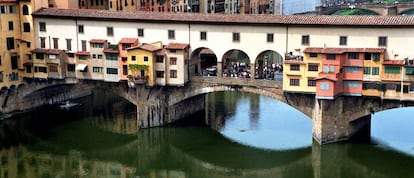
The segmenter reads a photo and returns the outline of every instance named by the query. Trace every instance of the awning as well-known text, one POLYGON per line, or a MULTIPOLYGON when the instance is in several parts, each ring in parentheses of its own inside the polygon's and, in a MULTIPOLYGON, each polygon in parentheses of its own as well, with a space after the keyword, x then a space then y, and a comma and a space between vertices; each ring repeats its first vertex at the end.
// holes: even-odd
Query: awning
POLYGON ((79 71, 85 70, 85 69, 87 66, 87 64, 79 64, 76 66, 76 70, 81 70, 79 71))

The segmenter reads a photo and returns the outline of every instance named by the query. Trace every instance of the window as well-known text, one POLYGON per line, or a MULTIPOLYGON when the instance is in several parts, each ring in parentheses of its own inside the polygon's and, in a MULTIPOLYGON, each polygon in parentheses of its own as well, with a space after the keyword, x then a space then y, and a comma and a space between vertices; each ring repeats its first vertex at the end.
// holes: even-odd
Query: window
POLYGON ((82 49, 80 50, 85 51, 88 49, 86 49, 87 47, 86 48, 87 43, 86 45, 86 40, 81 40, 81 47, 82 49))
POLYGON ((144 29, 142 28, 138 28, 138 37, 144 37, 144 29))
POLYGON ((106 73, 109 74, 118 74, 118 69, 116 68, 107 68, 107 69, 106 73))
POLYGON ((71 39, 66 39, 66 48, 69 52, 70 51, 72 50, 71 39))
POLYGON ((300 68, 299 64, 290 64, 290 71, 299 71, 300 69, 300 68))
POLYGON ((7 44, 7 50, 15 49, 14 40, 14 38, 12 37, 8 37, 6 38, 7 44))
POLYGON ((308 71, 318 71, 318 65, 309 65, 308 67, 308 71))
POLYGON ((170 78, 177 78, 177 70, 170 70, 170 78))
POLYGON ((67 67, 67 71, 70 72, 75 72, 75 64, 68 64, 67 67))
POLYGON ((312 87, 316 86, 316 80, 314 80, 308 79, 308 86, 312 86, 312 87))
POLYGON ((301 42, 302 45, 309 45, 310 36, 308 35, 302 35, 301 42))
POLYGON ((102 54, 98 54, 97 57, 97 59, 102 59, 103 57, 103 55, 102 54))
POLYGON ((127 57, 122 57, 121 60, 123 61, 127 61, 127 57))
POLYGON ((364 53, 364 60, 371 60, 372 53, 364 53))
POLYGON ((175 30, 168 30, 168 39, 175 39, 175 30))
POLYGON ((23 25, 23 31, 26 32, 30 32, 30 23, 26 22, 24 22, 23 25))
POLYGON ((329 66, 329 71, 330 73, 334 73, 335 71, 335 66, 329 66))
POLYGON ((396 89, 395 84, 386 84, 386 89, 389 90, 395 90, 396 89))
POLYGON ((334 54, 327 54, 326 57, 327 60, 335 60, 336 59, 336 55, 334 54))
POLYGON ((170 65, 177 65, 177 58, 175 57, 170 57, 170 65))
POLYGON ((164 57, 162 56, 157 56, 156 59, 156 63, 163 63, 164 61, 164 57))
POLYGON ((9 21, 8 24, 8 28, 11 32, 14 28, 13 25, 13 21, 9 21))
POLYGON ((345 87, 348 88, 359 88, 360 84, 359 85, 359 81, 345 81, 345 87))
POLYGON ((330 86, 328 82, 321 82, 320 85, 320 90, 329 90, 330 86))
POLYGON ((39 31, 44 32, 46 32, 46 23, 44 22, 39 22, 39 31))
POLYGON ((31 42, 26 42, 26 47, 29 48, 31 47, 31 42))
POLYGON ((347 44, 347 36, 340 36, 339 43, 339 45, 344 46, 348 45, 347 44))
POLYGON ((12 55, 11 58, 11 68, 13 69, 17 69, 18 67, 18 56, 16 55, 12 55))
POLYGON ((364 74, 368 75, 371 74, 371 68, 369 67, 364 67, 363 75, 364 74))
POLYGON ((87 55, 80 55, 78 56, 79 60, 86 60, 87 59, 87 55))
POLYGON ((323 73, 328 73, 329 71, 329 66, 328 65, 324 65, 323 68, 323 73))
POLYGON ((201 31, 200 34, 200 40, 207 40, 207 32, 203 31, 201 31))
POLYGON ((44 59, 44 53, 36 53, 36 59, 44 59))
POLYGON ((9 8, 9 13, 13 13, 12 14, 16 13, 16 7, 12 5, 10 5, 9 8))
POLYGON ((49 72, 58 72, 58 66, 56 65, 50 65, 49 68, 49 72))
POLYGON ((103 48, 103 43, 91 43, 92 47, 95 48, 103 48))
POLYGON ((84 26, 82 25, 78 25, 78 33, 83 34, 84 32, 84 26))
POLYGON ((29 15, 29 10, 27 5, 23 5, 22 8, 22 14, 25 15, 29 15))
POLYGON ((271 43, 272 42, 274 41, 274 34, 272 33, 268 33, 267 36, 267 42, 271 43))
POLYGON ((313 58, 315 58, 319 55, 316 53, 310 53, 309 56, 313 58))
POLYGON ((148 62, 148 56, 144 56, 143 60, 145 61, 143 62, 148 62))
POLYGON ((54 49, 58 49, 59 48, 58 45, 58 40, 60 39, 56 38, 53 38, 54 49))
POLYGON ((380 59, 380 53, 373 53, 373 60, 375 61, 379 61, 380 59))
POLYGON ((156 78, 164 78, 164 71, 156 71, 156 78))
POLYGON ((233 32, 233 42, 239 42, 240 40, 240 33, 236 32, 233 32))
POLYGON ((349 73, 359 73, 360 71, 359 67, 346 67, 346 72, 349 73))
POLYGON ((290 79, 290 86, 299 86, 300 80, 298 79, 290 79))
POLYGON ((130 43, 123 43, 122 46, 122 50, 126 50, 126 49, 131 47, 133 45, 130 43))
POLYGON ((378 85, 375 83, 364 83, 363 82, 362 87, 364 90, 371 89, 378 89, 378 85))
POLYGON ((92 58, 95 59, 96 59, 97 55, 96 54, 92 54, 92 58))
POLYGON ((359 53, 350 52, 349 54, 348 52, 348 59, 359 59, 359 53))
POLYGON ((400 74, 400 67, 398 66, 385 66, 385 74, 400 74))
POLYGON ((113 27, 107 27, 107 36, 113 36, 114 34, 113 27))
POLYGON ((45 67, 35 67, 35 72, 47 73, 47 68, 45 67))
POLYGON ((45 42, 46 38, 44 37, 40 37, 40 46, 41 48, 45 48, 45 42))
POLYGON ((385 36, 379 36, 378 39, 378 46, 387 46, 387 37, 385 36))
POLYGON ((128 75, 128 66, 127 65, 123 65, 122 67, 123 71, 122 69, 123 75, 128 75))
POLYGON ((106 55, 106 60, 110 60, 117 61, 118 59, 118 58, 117 54, 113 54, 109 53, 107 54, 106 55))
POLYGON ((406 73, 404 74, 409 75, 414 75, 414 67, 406 67, 406 73))
POLYGON ((134 61, 136 61, 136 56, 131 56, 131 60, 134 61))
POLYGON ((372 67, 372 75, 379 75, 379 67, 372 67))

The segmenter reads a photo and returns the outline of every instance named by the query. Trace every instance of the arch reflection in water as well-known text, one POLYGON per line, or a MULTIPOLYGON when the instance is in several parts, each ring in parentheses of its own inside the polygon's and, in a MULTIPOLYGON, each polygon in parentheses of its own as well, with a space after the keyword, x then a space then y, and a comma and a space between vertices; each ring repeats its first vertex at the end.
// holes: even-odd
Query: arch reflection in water
POLYGON ((216 92, 206 95, 206 110, 208 123, 226 137, 237 142, 255 147, 267 149, 277 149, 275 150, 298 148, 312 145, 312 120, 303 114, 288 105, 271 98, 255 94, 239 92, 216 92))

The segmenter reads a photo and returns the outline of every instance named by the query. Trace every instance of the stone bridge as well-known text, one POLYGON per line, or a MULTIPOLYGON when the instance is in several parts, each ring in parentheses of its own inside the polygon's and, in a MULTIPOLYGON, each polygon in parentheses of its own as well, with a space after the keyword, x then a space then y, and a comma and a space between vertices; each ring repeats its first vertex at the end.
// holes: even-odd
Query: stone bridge
POLYGON ((8 114, 22 112, 49 104, 57 104, 72 99, 88 95, 92 93, 94 89, 99 88, 113 92, 137 106, 137 119, 138 127, 145 128, 165 125, 204 109, 205 107, 205 94, 212 92, 225 91, 239 91, 259 94, 270 97, 288 104, 312 119, 313 123, 313 137, 321 144, 346 140, 356 135, 370 137, 370 121, 372 113, 384 110, 413 104, 408 101, 404 103, 398 100, 386 100, 379 98, 348 96, 339 96, 334 100, 325 100, 315 99, 315 95, 311 94, 291 93, 283 92, 282 87, 282 83, 269 80, 263 80, 243 78, 208 77, 192 77, 189 83, 182 87, 174 87, 162 86, 150 87, 140 86, 136 88, 129 88, 126 82, 113 83, 100 81, 84 80, 80 80, 76 82, 68 82, 64 80, 38 81, 29 81, 25 84, 17 87, 1 90, 0 94, 1 112, 8 114))
POLYGON ((341 10, 354 9, 359 9, 374 12, 379 15, 385 16, 388 15, 399 15, 406 14, 404 13, 410 11, 414 10, 414 3, 410 2, 405 2, 403 3, 348 3, 332 6, 320 6, 316 8, 316 11, 318 15, 330 15, 336 12, 341 10))

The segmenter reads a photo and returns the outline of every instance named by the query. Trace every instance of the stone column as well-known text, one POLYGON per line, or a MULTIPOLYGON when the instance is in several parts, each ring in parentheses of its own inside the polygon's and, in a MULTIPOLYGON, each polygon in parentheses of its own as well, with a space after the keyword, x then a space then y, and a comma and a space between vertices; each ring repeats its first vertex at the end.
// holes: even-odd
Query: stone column
POLYGON ((250 65, 250 74, 252 79, 255 79, 255 71, 256 71, 255 67, 255 63, 251 64, 250 65))
POLYGON ((148 103, 144 102, 140 102, 137 106, 137 120, 138 128, 146 128, 160 126, 166 124, 168 119, 166 116, 166 108, 163 103, 161 99, 159 102, 153 103, 148 102, 148 103))
POLYGON ((312 117, 313 121, 313 136, 315 140, 321 144, 325 144, 330 143, 337 142, 350 139, 350 138, 359 134, 363 134, 362 138, 369 138, 370 126, 370 119, 371 117, 369 111, 367 114, 367 109, 363 106, 358 103, 364 98, 358 97, 353 97, 341 96, 334 99, 335 100, 330 100, 316 99, 312 117))
POLYGON ((222 76, 223 78, 223 69, 222 62, 217 62, 217 77, 221 78, 222 76))

